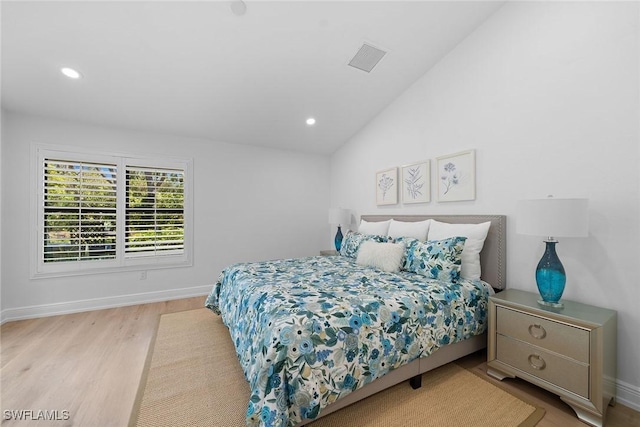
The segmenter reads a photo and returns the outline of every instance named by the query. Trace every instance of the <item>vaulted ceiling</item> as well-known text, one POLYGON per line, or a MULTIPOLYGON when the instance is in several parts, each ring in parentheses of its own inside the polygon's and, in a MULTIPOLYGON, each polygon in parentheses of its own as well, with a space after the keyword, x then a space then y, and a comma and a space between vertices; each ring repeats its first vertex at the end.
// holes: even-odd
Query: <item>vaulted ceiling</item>
POLYGON ((214 140, 328 154, 337 149, 435 64, 504 3, 504 1, 294 1, 208 1, 192 2, 178 1, 128 2, 116 1, 31 1, 1 2, 2 107, 8 110, 105 126, 189 136, 214 140), (388 52, 370 73, 347 65, 364 42, 388 52), (72 80, 61 74, 61 67, 71 67, 82 73, 82 79, 72 80), (317 120, 312 127, 304 122, 311 116, 317 120))

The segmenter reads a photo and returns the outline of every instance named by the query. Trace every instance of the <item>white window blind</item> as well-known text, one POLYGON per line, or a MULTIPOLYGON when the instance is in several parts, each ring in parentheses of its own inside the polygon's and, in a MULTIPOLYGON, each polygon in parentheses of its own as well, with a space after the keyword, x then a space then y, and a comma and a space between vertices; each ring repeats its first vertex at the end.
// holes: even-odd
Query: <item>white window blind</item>
POLYGON ((53 159, 44 159, 44 240, 43 261, 47 263, 54 262, 112 259, 116 257, 116 220, 117 198, 116 192, 117 180, 117 166, 113 164, 101 164, 69 161, 53 159))
POLYGON ((125 257, 135 257, 183 254, 184 248, 184 170, 126 166, 126 230, 125 257))
POLYGON ((184 159, 117 155, 51 146, 34 146, 34 165, 37 172, 34 212, 32 278, 40 277, 107 272, 117 270, 137 270, 191 265, 193 235, 191 186, 192 174, 191 160, 184 159))

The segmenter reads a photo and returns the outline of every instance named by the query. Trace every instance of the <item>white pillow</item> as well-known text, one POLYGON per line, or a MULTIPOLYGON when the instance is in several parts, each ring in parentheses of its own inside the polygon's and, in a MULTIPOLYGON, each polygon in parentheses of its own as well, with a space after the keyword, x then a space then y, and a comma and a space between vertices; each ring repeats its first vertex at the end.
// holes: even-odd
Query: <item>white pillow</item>
POLYGON ((391 219, 391 222, 389 226, 388 235, 393 238, 402 237, 409 237, 417 239, 421 241, 426 241, 427 239, 429 227, 431 220, 429 219, 417 222, 408 222, 391 219))
POLYGON ((473 280, 480 279, 481 274, 480 253, 483 247, 491 222, 487 222, 478 224, 452 224, 440 222, 432 219, 428 234, 428 240, 440 240, 451 237, 467 237, 461 257, 462 261, 460 276, 461 278, 473 280))
POLYGON ((387 272, 398 272, 401 267, 404 255, 405 247, 404 243, 381 243, 370 240, 361 243, 356 260, 356 264, 374 267, 387 272))
POLYGON ((361 220, 358 231, 363 234, 369 234, 374 235, 387 236, 390 222, 391 220, 382 221, 376 222, 370 222, 363 220, 361 220))

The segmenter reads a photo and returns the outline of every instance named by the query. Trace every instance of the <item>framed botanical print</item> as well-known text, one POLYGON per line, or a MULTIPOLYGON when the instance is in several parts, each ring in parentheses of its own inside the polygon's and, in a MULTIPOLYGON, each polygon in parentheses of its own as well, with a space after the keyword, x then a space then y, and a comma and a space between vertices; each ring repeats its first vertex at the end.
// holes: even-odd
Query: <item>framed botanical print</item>
POLYGON ((402 202, 405 204, 430 202, 430 164, 429 160, 424 162, 403 166, 401 167, 402 190, 402 202))
POLYGON ((436 158, 437 165, 438 197, 438 202, 475 200, 475 150, 464 151, 436 158))
POLYGON ((398 203, 398 169, 394 167, 386 170, 380 171, 376 173, 376 205, 392 205, 398 203))

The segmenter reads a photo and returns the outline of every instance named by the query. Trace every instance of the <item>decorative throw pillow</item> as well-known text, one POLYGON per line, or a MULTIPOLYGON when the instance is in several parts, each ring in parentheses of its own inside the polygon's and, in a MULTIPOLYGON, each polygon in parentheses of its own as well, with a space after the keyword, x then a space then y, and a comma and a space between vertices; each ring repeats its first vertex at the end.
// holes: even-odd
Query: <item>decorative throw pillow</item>
POLYGON ((405 250, 403 256, 402 265, 401 269, 409 271, 409 263, 407 262, 411 248, 413 245, 421 242, 417 239, 412 237, 398 237, 389 240, 397 243, 401 243, 405 245, 405 250))
POLYGON ((389 225, 388 234, 389 236, 394 238, 405 237, 411 237, 422 241, 426 241, 431 220, 429 219, 422 221, 412 222, 400 221, 392 219, 389 225))
POLYGON ((375 235, 386 236, 388 235, 389 225, 391 220, 382 221, 374 222, 370 222, 363 220, 361 220, 358 231, 363 234, 375 235))
POLYGON ((343 240, 342 245, 340 251, 340 255, 352 258, 356 258, 359 249, 362 243, 369 240, 372 240, 376 242, 386 242, 389 240, 387 236, 373 235, 363 234, 359 232, 349 231, 343 240))
POLYGON ((367 240, 362 243, 357 254, 356 263, 360 265, 364 265, 377 268, 387 272, 398 272, 401 267, 404 255, 405 247, 404 243, 379 243, 372 240, 367 240))
POLYGON ((478 224, 453 224, 440 222, 432 220, 429 230, 428 237, 429 240, 438 240, 456 236, 467 237, 462 254, 462 263, 460 275, 462 278, 471 280, 480 279, 481 274, 480 253, 482 249, 490 227, 491 222, 486 222, 478 224))
POLYGON ((461 257, 465 244, 466 237, 453 237, 448 239, 423 242, 414 241, 407 247, 405 265, 405 269, 425 276, 434 279, 450 282, 457 282, 460 276, 461 257))

